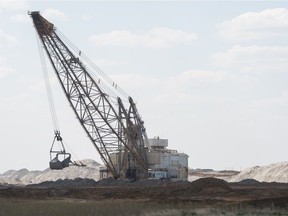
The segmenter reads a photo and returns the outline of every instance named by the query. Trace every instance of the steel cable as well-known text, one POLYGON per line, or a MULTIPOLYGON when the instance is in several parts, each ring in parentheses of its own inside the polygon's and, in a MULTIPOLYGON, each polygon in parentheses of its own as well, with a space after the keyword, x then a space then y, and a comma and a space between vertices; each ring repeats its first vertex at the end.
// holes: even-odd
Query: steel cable
POLYGON ((118 94, 117 93, 115 94, 115 92, 117 92, 121 95, 122 95, 121 99, 123 96, 125 100, 128 100, 129 96, 121 87, 117 84, 105 73, 91 60, 83 53, 82 54, 81 50, 76 47, 64 34, 57 29, 57 31, 63 40, 65 40, 65 43, 69 45, 71 49, 73 49, 75 53, 76 53, 93 69, 95 70, 93 71, 90 71, 89 69, 90 75, 96 76, 95 77, 100 80, 100 86, 101 86, 106 83, 101 82, 101 80, 94 72, 94 71, 97 72, 108 84, 112 86, 113 90, 109 87, 104 87, 105 90, 108 91, 118 96, 118 94))
POLYGON ((53 96, 51 88, 50 81, 48 73, 47 66, 45 61, 44 52, 40 44, 39 38, 36 34, 36 37, 40 58, 42 69, 44 80, 49 107, 52 120, 53 126, 54 131, 59 131, 59 125, 56 112, 53 96))

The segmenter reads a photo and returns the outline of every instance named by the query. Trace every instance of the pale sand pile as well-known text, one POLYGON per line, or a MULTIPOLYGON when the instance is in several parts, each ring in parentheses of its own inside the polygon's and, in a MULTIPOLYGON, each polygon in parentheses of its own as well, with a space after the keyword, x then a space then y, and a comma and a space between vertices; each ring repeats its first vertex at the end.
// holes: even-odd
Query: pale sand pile
POLYGON ((14 170, 10 170, 4 173, 5 174, 0 174, 0 182, 3 184, 24 185, 31 184, 37 184, 46 181, 55 181, 59 179, 77 179, 75 178, 92 179, 98 182, 99 178, 99 170, 102 165, 93 160, 88 159, 80 161, 85 165, 85 167, 70 166, 62 170, 55 170, 47 169, 43 171, 30 171, 26 169, 14 170))
MULTIPOLYGON (((83 167, 71 166, 61 170, 53 170, 47 169, 43 171, 30 171, 26 169, 14 170, 10 170, 0 175, 0 184, 27 185, 32 184, 36 184, 47 181, 56 181, 60 179, 64 180, 65 179, 91 179, 95 181, 98 181, 100 177, 99 174, 100 167, 104 166, 91 159, 81 160, 81 162, 87 166, 83 167)), ((288 183, 288 162, 281 162, 263 166, 257 166, 249 168, 244 170, 238 174, 232 176, 226 177, 222 177, 216 173, 214 177, 213 174, 211 177, 222 179, 228 182, 240 182, 246 179, 252 179, 256 180, 260 182, 271 182, 288 183)), ((188 181, 194 181, 202 177, 190 175, 189 174, 188 181)))
POLYGON ((271 182, 288 183, 288 162, 281 162, 277 163, 274 163, 267 166, 255 166, 244 170, 238 174, 233 176, 228 179, 227 180, 227 181, 232 182, 239 182, 245 179, 254 179, 260 182, 271 182))

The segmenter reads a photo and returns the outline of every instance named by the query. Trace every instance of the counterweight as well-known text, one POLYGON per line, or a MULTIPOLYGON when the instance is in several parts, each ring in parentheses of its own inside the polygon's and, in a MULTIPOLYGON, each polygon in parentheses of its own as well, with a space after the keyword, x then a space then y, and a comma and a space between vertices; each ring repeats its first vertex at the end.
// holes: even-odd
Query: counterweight
POLYGON ((147 177, 148 165, 145 148, 147 148, 145 139, 147 138, 143 122, 138 113, 134 102, 130 96, 128 99, 128 107, 124 107, 121 97, 113 98, 100 84, 101 80, 94 77, 89 73, 81 59, 81 53, 76 53, 69 47, 69 43, 64 43, 64 39, 60 37, 54 25, 41 16, 38 11, 28 13, 32 18, 35 28, 59 81, 72 108, 80 123, 100 155, 104 163, 112 174, 114 178, 123 178, 137 174, 138 178, 143 178, 147 177))

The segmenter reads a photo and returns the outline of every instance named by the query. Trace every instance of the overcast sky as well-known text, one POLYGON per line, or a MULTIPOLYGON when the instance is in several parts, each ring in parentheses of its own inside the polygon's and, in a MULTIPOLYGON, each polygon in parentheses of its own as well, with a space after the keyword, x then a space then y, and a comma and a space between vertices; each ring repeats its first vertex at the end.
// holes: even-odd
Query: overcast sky
MULTIPOLYGON (((137 102, 138 109, 144 121, 149 137, 159 136, 169 140, 169 147, 189 154, 189 168, 234 169, 239 170, 252 166, 268 164, 287 160, 288 142, 288 12, 286 1, 150 1, 135 1, 12 1, 0 0, 0 134, 1 138, 0 163, 0 173, 13 169, 27 168, 31 170, 44 169, 48 167, 49 159, 49 151, 54 135, 37 43, 37 37, 31 20, 26 11, 38 11, 51 22, 137 102)), ((100 157, 74 115, 51 68, 48 68, 62 137, 78 159, 91 158, 101 163, 100 157)))

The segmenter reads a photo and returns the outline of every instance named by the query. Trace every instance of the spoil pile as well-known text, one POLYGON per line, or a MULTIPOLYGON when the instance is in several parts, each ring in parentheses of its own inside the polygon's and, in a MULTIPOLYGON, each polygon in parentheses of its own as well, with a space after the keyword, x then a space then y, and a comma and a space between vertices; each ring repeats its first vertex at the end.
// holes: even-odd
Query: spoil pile
POLYGON ((156 179, 142 179, 135 181, 131 181, 126 179, 122 180, 120 179, 116 180, 113 178, 105 178, 107 179, 102 179, 97 182, 97 186, 123 186, 127 185, 132 186, 142 186, 159 185, 164 183, 160 180, 156 179))
POLYGON ((47 188, 66 187, 66 188, 73 187, 91 187, 98 186, 102 187, 127 186, 148 186, 169 184, 173 184, 175 185, 180 183, 176 182, 164 182, 160 180, 154 179, 142 179, 134 181, 131 181, 127 179, 121 179, 115 180, 115 179, 111 177, 112 178, 107 178, 96 181, 92 179, 85 178, 65 179, 59 179, 55 181, 45 181, 37 184, 33 184, 27 185, 28 188, 35 187, 43 187, 47 188))
POLYGON ((92 187, 97 185, 96 181, 92 180, 94 179, 89 179, 78 178, 74 179, 59 179, 56 181, 46 181, 38 184, 28 185, 28 187, 46 187, 44 188, 53 187, 53 188, 56 187, 92 187))
POLYGON ((261 183, 260 182, 254 179, 244 179, 240 181, 239 184, 248 185, 253 185, 261 183))
POLYGON ((246 179, 252 179, 256 180, 260 182, 273 182, 284 183, 288 183, 288 162, 279 162, 281 163, 277 163, 271 164, 267 166, 256 166, 249 168, 246 169, 236 175, 231 177, 228 181, 231 182, 239 182, 246 179))
MULTIPOLYGON (((84 160, 80 160, 81 163, 87 166, 82 167, 74 166, 70 166, 62 170, 55 170, 47 169, 43 171, 30 171, 26 169, 14 170, 10 170, 0 175, 0 180, 3 184, 22 185, 38 184, 43 182, 58 181, 56 180, 74 179, 78 178, 85 179, 92 179, 95 181, 99 181, 99 170, 102 165, 93 160, 88 159, 84 160)), ((65 184, 65 182, 62 183, 65 184)))
POLYGON ((214 178, 210 178, 210 177, 208 178, 202 178, 191 182, 189 188, 190 192, 195 193, 211 191, 212 192, 224 192, 231 191, 231 188, 227 182, 221 179, 214 178))

